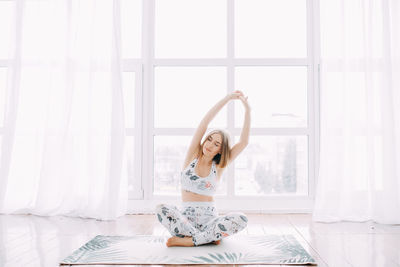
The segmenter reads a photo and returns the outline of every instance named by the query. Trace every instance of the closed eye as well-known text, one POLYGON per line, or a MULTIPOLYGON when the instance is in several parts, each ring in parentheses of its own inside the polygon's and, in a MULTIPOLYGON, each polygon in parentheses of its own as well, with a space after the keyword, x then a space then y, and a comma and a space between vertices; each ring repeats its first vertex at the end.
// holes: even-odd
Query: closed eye
MULTIPOLYGON (((207 139, 210 141, 212 141, 212 137, 211 136, 207 139)), ((217 146, 218 147, 219 146, 219 142, 214 144, 217 146)))

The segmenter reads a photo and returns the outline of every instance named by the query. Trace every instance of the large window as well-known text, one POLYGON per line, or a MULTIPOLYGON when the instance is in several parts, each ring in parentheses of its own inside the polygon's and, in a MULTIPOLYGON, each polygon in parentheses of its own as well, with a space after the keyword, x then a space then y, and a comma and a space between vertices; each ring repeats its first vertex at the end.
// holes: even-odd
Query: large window
MULTIPOLYGON (((218 1, 156 0, 148 5, 148 38, 143 60, 149 79, 147 88, 150 106, 146 107, 148 132, 146 144, 153 154, 148 154, 144 166, 148 169, 146 183, 145 195, 156 202, 165 199, 179 198, 179 180, 185 154, 193 134, 200 120, 215 103, 229 92, 242 89, 248 97, 252 108, 252 125, 250 143, 243 153, 224 172, 217 198, 223 208, 228 210, 231 204, 250 211, 256 203, 258 210, 311 210, 314 183, 316 128, 315 103, 315 58, 313 52, 313 2, 305 0, 222 0, 218 1)), ((209 125, 209 129, 222 128, 230 132, 234 144, 239 138, 245 112, 239 100, 224 107, 209 125)))
MULTIPOLYGON (((179 199, 179 180, 185 154, 198 123, 210 108, 230 91, 241 90, 247 95, 252 108, 251 136, 249 145, 225 171, 216 197, 222 209, 311 211, 314 192, 314 178, 317 167, 315 160, 317 148, 318 110, 317 83, 318 79, 315 30, 318 23, 314 0, 120 0, 123 71, 123 80, 126 132, 124 171, 129 176, 130 210, 151 210, 156 203, 164 199, 179 199)), ((234 101, 224 107, 209 125, 209 129, 222 128, 229 132, 234 144, 239 138, 244 118, 244 110, 240 101, 234 101)), ((14 1, 0 1, 0 89, 4 88, 9 50, 8 41, 4 36, 13 36, 8 31, 14 1)), ((4 90, 0 90, 0 102, 3 98, 4 90)))

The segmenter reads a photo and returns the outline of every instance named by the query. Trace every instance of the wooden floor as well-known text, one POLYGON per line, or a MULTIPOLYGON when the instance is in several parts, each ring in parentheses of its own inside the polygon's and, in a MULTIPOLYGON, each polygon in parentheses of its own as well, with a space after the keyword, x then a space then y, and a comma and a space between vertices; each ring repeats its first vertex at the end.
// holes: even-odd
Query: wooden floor
MULTIPOLYGON (((311 214, 281 214, 277 215, 263 214, 247 214, 249 219, 248 228, 237 234, 248 235, 279 234, 293 234, 308 252, 316 259, 318 266, 343 267, 353 266, 362 267, 400 267, 400 225, 384 225, 371 222, 359 223, 350 222, 332 223, 318 223, 311 221, 311 214)), ((115 221, 100 221, 92 219, 73 218, 61 216, 45 217, 30 215, 0 215, 0 267, 9 266, 13 267, 26 266, 36 266, 40 267, 57 266, 59 261, 67 256, 86 242, 98 234, 107 235, 132 235, 136 234, 157 235, 169 235, 154 215, 129 215, 122 217, 115 221)))

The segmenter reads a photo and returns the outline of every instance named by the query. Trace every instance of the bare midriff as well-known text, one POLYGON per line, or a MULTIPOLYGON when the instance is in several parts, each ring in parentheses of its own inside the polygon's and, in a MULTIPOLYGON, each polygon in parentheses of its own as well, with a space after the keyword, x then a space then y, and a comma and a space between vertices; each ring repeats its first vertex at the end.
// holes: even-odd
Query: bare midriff
POLYGON ((203 202, 208 201, 206 202, 214 201, 212 196, 201 195, 199 194, 184 190, 181 190, 182 201, 185 202, 189 202, 187 201, 193 202, 191 201, 199 202, 203 202))

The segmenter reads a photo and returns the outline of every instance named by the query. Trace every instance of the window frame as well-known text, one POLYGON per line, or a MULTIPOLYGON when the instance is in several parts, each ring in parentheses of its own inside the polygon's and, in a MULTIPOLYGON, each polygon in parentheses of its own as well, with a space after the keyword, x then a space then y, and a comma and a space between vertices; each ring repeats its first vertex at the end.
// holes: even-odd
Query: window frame
MULTIPOLYGON (((153 140, 155 135, 185 136, 194 134, 195 128, 154 128, 154 68, 160 66, 227 66, 227 83, 228 89, 227 93, 233 91, 234 85, 234 74, 236 66, 307 66, 307 106, 308 111, 307 118, 308 126, 304 128, 251 128, 251 135, 304 135, 308 137, 308 196, 293 195, 241 196, 234 196, 234 179, 228 179, 227 184, 227 196, 214 196, 220 211, 227 211, 238 210, 258 212, 290 212, 311 213, 313 209, 315 193, 316 175, 318 171, 319 135, 319 7, 319 0, 306 0, 307 24, 307 58, 234 58, 234 0, 227 0, 227 58, 187 59, 154 59, 154 40, 155 0, 143 1, 142 46, 142 58, 138 60, 132 59, 123 59, 129 64, 137 64, 143 66, 143 86, 142 91, 143 115, 141 119, 142 127, 140 134, 143 139, 136 139, 142 144, 141 149, 136 149, 136 157, 143 159, 140 163, 136 161, 136 168, 143 170, 138 178, 143 186, 143 199, 129 199, 128 210, 133 213, 152 213, 155 205, 161 202, 168 202, 179 205, 180 199, 179 191, 176 196, 161 196, 153 195, 153 186, 154 178, 153 174, 154 164, 153 153, 154 149, 153 140)), ((235 116, 233 102, 227 104, 227 129, 235 138, 240 135, 241 128, 233 126, 235 116)), ((228 177, 234 177, 235 161, 225 171, 228 177)))
MULTIPOLYGON (((154 59, 154 38, 155 0, 142 0, 142 55, 141 59, 129 58, 123 58, 123 72, 135 72, 136 76, 135 93, 135 128, 126 128, 126 136, 134 136, 134 170, 134 177, 129 177, 129 184, 134 190, 129 190, 128 209, 129 213, 152 213, 156 204, 164 201, 179 204, 179 196, 153 196, 153 171, 154 167, 153 152, 153 136, 158 135, 193 135, 196 128, 154 128, 154 68, 158 66, 227 66, 227 93, 233 91, 235 66, 307 66, 307 84, 308 128, 251 128, 251 135, 306 135, 308 139, 308 182, 309 192, 308 196, 278 195, 250 197, 250 196, 234 196, 234 179, 228 179, 227 184, 227 197, 214 197, 221 211, 239 210, 272 213, 278 212, 312 213, 314 203, 316 179, 318 174, 320 110, 319 87, 320 60, 319 33, 319 0, 306 0, 307 20, 307 57, 302 59, 294 58, 258 58, 254 59, 234 58, 234 0, 226 0, 227 6, 227 57, 214 59, 154 59)), ((227 130, 235 137, 240 135, 241 128, 234 127, 235 110, 232 102, 227 105, 227 130)), ((13 63, 8 59, 0 59, 0 68, 8 68, 13 63)), ((234 177, 234 161, 225 171, 228 177, 234 177)), ((0 126, 0 138, 4 133, 4 129, 0 126)))

